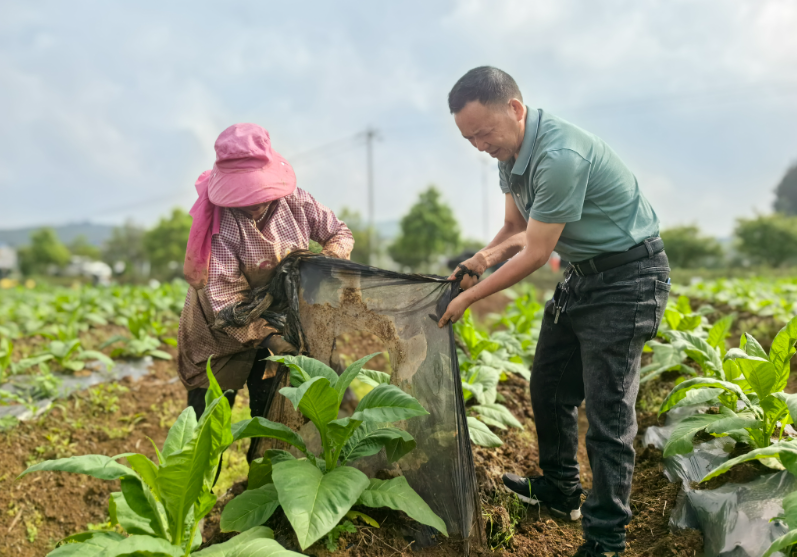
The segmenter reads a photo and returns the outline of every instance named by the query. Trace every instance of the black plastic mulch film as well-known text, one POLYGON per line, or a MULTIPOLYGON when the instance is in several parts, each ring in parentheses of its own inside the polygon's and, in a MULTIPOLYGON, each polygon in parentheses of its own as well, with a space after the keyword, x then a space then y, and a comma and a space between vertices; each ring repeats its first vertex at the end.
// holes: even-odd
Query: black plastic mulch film
MULTIPOLYGON (((450 325, 442 329, 436 324, 458 287, 458 283, 431 276, 403 274, 296 251, 282 261, 268 287, 255 291, 249 301, 236 306, 219 317, 231 324, 241 324, 252 317, 252 312, 262 316, 283 331, 283 336, 303 353, 329 365, 336 357, 336 339, 359 331, 375 335, 383 344, 389 355, 392 383, 416 398, 430 414, 395 424, 413 434, 418 446, 392 466, 387 464, 383 453, 358 461, 355 465, 370 474, 402 475, 446 524, 450 538, 463 541, 463 554, 468 554, 470 540, 480 543, 482 530, 479 497, 468 431, 453 331, 450 325)), ((314 426, 296 413, 283 396, 276 396, 268 414, 269 418, 299 429, 309 446, 313 446, 314 426)), ((442 537, 430 528, 418 524, 415 529, 403 533, 421 547, 438 543, 442 537)), ((287 385, 287 376, 283 367, 281 381, 287 385)))
MULTIPOLYGON (((797 481, 787 470, 764 475, 746 483, 727 483, 716 489, 696 489, 697 483, 710 471, 728 460, 734 443, 729 437, 721 437, 695 446, 691 453, 664 458, 664 473, 671 482, 681 482, 682 488, 679 492, 670 520, 670 527, 674 530, 689 528, 703 531, 705 557, 761 557, 774 540, 788 532, 788 527, 778 517, 783 515, 782 499, 797 487, 797 481)), ((691 406, 668 411, 665 427, 648 427, 645 433, 644 444, 663 449, 675 426, 684 419, 708 408, 707 406, 691 406)), ((777 552, 773 556, 782 557, 783 553, 777 552)))

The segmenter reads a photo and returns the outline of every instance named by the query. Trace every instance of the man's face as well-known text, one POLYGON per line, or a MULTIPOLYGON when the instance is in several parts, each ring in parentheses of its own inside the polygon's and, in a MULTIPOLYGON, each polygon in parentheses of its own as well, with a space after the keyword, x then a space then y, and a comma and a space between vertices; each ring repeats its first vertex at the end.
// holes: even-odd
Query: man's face
POLYGON ((472 101, 465 105, 461 111, 455 115, 455 122, 464 137, 470 141, 479 151, 486 152, 492 157, 502 162, 512 159, 520 149, 524 134, 526 109, 522 102, 517 99, 513 99, 505 105, 484 105, 477 101, 472 101))

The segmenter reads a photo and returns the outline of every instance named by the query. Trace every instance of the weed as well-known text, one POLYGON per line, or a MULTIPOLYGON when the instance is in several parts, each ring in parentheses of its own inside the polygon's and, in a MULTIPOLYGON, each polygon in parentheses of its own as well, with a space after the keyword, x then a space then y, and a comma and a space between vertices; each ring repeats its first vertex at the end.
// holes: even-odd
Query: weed
POLYGON ((482 515, 485 520, 487 540, 492 551, 510 547, 511 541, 514 537, 517 525, 527 517, 527 507, 513 494, 499 490, 494 493, 489 500, 482 505, 482 515))
POLYGON ((340 538, 343 533, 354 533, 358 530, 350 520, 346 520, 336 526, 327 534, 326 545, 327 549, 331 552, 338 551, 338 543, 340 538))

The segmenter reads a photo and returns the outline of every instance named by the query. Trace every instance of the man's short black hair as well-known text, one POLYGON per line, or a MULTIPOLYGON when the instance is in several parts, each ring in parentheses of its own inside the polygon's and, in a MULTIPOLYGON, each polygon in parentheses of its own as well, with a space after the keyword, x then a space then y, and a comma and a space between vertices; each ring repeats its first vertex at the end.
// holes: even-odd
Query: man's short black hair
POLYGON ((472 69, 460 78, 449 93, 448 102, 451 114, 455 114, 461 111, 465 105, 472 101, 478 101, 483 105, 508 103, 514 97, 522 102, 522 95, 516 82, 509 74, 497 68, 489 66, 482 66, 472 69))

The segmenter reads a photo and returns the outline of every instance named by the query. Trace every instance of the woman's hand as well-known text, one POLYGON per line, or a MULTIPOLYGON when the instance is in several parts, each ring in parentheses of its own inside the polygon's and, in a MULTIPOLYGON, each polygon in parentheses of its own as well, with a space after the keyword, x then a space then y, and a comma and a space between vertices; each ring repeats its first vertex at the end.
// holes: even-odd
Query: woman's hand
POLYGON ((466 293, 462 293, 450 302, 443 316, 437 325, 441 328, 445 327, 449 323, 455 323, 461 318, 465 311, 472 303, 466 293))

